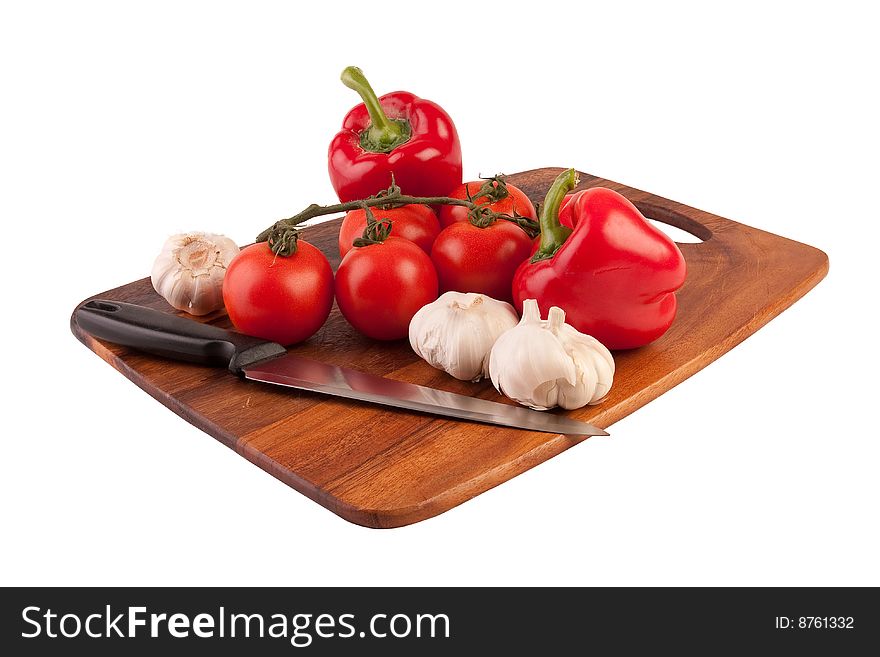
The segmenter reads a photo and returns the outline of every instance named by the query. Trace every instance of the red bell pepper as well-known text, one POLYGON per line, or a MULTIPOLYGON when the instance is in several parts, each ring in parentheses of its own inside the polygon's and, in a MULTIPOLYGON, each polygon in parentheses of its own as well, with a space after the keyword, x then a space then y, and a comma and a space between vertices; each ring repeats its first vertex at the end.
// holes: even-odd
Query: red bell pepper
POLYGON ((342 129, 331 142, 328 155, 328 165, 331 182, 341 202, 366 198, 388 187, 393 179, 404 193, 415 196, 444 196, 462 183, 462 158, 458 133, 449 115, 437 104, 403 91, 393 92, 378 98, 359 68, 347 67, 340 76, 344 84, 359 93, 364 102, 353 108, 344 118, 342 129))
POLYGON ((577 174, 572 168, 559 175, 549 190, 542 208, 540 220, 541 232, 540 243, 532 258, 520 265, 513 279, 514 303, 521 312, 524 299, 536 299, 544 316, 553 305, 562 308, 566 314, 566 321, 580 331, 593 336, 610 349, 627 349, 643 346, 662 336, 673 323, 677 304, 675 293, 685 282, 687 264, 675 243, 664 233, 650 224, 630 201, 615 191, 599 187, 579 192, 565 206, 567 226, 560 222, 559 211, 565 195, 577 185, 577 174))

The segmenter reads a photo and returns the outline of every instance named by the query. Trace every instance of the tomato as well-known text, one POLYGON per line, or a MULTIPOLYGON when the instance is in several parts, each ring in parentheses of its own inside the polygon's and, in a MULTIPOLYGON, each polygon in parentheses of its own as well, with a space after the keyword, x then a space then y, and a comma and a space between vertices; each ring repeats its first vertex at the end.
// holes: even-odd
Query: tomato
POLYGON ((344 257, 336 273, 336 298, 340 311, 353 327, 368 337, 383 340, 393 340, 407 337, 410 319, 420 308, 436 299, 438 295, 437 275, 429 256, 411 241, 392 235, 381 242, 353 248, 344 257))
MULTIPOLYGON (((488 207, 496 212, 513 216, 515 213, 533 219, 537 219, 536 211, 532 203, 522 190, 510 184, 506 184, 509 195, 495 202, 485 196, 473 197, 474 202, 479 204, 488 202, 488 207)), ((439 209, 439 217, 440 225, 444 228, 455 222, 464 222, 468 220, 468 208, 462 206, 444 205, 439 209)), ((450 193, 449 197, 466 200, 469 192, 472 196, 477 193, 480 189, 488 181, 472 181, 461 185, 450 193)), ((492 186, 497 189, 497 181, 492 186)))
POLYGON ((519 265, 531 255, 533 241, 517 224, 504 220, 497 220, 485 228, 478 227, 469 222, 456 222, 443 229, 435 241, 431 258, 437 270, 441 292, 452 291, 481 293, 498 300, 512 302, 511 286, 514 273, 519 265))
POLYGON ((321 251, 309 243, 299 240, 296 252, 289 256, 276 256, 266 243, 258 243, 245 248, 232 260, 225 274, 223 285, 223 299, 231 321, 240 332, 286 345, 304 341, 318 331, 329 315, 333 300, 333 274, 328 261, 321 251))
MULTIPOLYGON (((391 235, 412 241, 424 251, 429 254, 433 243, 440 231, 440 225, 436 215, 430 207, 416 204, 412 204, 386 210, 376 208, 372 209, 373 214, 377 221, 387 219, 392 222, 391 235)), ((340 228, 339 237, 339 248, 340 256, 344 257, 351 248, 354 240, 361 237, 366 227, 367 222, 365 209, 357 209, 347 213, 340 228)))

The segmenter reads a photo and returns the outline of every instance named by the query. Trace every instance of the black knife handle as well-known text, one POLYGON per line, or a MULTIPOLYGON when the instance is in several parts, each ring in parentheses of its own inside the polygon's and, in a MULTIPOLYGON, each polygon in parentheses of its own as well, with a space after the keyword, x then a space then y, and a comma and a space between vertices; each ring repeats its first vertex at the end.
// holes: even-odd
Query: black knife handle
POLYGON ((224 366, 237 375, 242 374, 242 369, 257 362, 286 353, 286 349, 279 344, 212 326, 141 306, 122 302, 96 299, 85 303, 75 311, 76 322, 81 328, 98 338, 121 345, 169 358, 213 366, 224 366))

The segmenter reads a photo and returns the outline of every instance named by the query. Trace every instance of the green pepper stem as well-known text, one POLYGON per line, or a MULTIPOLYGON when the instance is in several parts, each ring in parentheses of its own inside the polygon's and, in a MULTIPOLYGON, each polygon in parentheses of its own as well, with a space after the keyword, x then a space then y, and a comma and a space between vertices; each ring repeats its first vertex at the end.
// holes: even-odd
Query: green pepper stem
POLYGON ((551 257, 564 243, 571 233, 572 229, 561 225, 559 218, 559 210, 565 195, 576 187, 579 181, 577 172, 573 168, 565 171, 557 176, 547 193, 541 208, 541 214, 539 218, 540 232, 540 246, 532 258, 532 262, 551 257))
POLYGON ((360 68, 349 66, 344 69, 340 77, 343 84, 359 94, 369 113, 371 124, 361 135, 361 145, 367 150, 374 152, 389 152, 409 139, 411 135, 411 127, 408 121, 401 119, 390 120, 383 109, 376 94, 360 68))

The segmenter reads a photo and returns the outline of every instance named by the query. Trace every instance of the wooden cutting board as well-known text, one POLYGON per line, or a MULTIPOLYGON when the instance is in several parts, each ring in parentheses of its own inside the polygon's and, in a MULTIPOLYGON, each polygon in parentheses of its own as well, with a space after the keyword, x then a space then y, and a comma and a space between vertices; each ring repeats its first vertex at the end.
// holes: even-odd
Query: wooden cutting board
MULTIPOLYGON (((223 370, 165 360, 100 341, 79 328, 72 318, 71 330, 86 346, 167 407, 285 483, 351 522, 377 528, 404 526, 440 514, 570 448, 584 439, 449 420, 240 380, 223 370)), ((626 195, 647 217, 678 227, 705 241, 680 245, 688 264, 688 279, 679 294, 678 315, 672 327, 660 340, 643 348, 615 354, 617 368, 613 390, 602 404, 568 413, 603 428, 635 411, 721 356, 799 299, 822 279, 828 270, 828 257, 818 249, 594 176, 582 174, 579 189, 605 185, 626 195)), ((486 382, 475 384, 458 381, 418 360, 406 342, 379 343, 354 332, 335 307, 327 323, 312 339, 290 350, 298 354, 400 380, 497 401, 506 401, 486 382)), ((144 279, 91 297, 125 301, 175 313, 144 279)), ((523 189, 535 201, 539 201, 560 169, 545 168, 509 176, 509 182, 523 189)), ((305 239, 322 249, 336 269, 338 219, 305 229, 305 239)), ((219 313, 201 319, 222 327, 231 326, 225 314, 219 313)))

